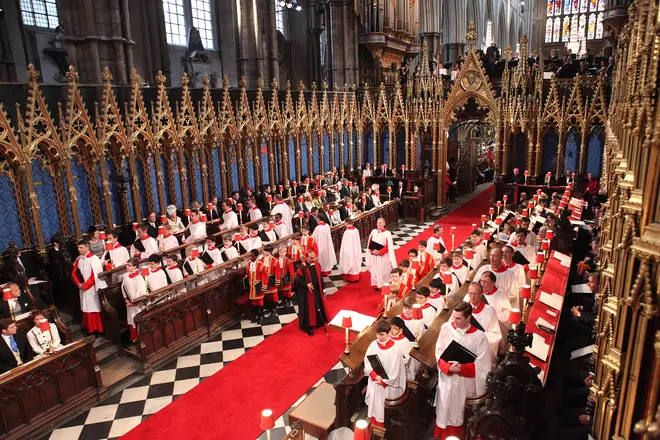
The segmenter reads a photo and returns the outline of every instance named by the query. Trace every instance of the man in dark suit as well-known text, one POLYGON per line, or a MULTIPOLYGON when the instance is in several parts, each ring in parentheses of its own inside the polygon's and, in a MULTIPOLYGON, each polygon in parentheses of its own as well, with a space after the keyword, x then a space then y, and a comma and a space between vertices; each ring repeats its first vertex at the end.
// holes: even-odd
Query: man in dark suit
POLYGON ((218 209, 218 197, 214 196, 211 200, 207 206, 207 220, 209 221, 217 219, 221 217, 220 213, 218 209))
POLYGON ((510 183, 515 184, 524 184, 524 175, 521 174, 519 169, 514 167, 513 172, 513 173, 510 178, 510 183))
POLYGON ((491 46, 488 47, 486 51, 486 56, 491 60, 495 61, 499 59, 499 50, 495 42, 491 42, 491 46))
POLYGON ((528 59, 528 66, 531 67, 536 64, 538 65, 539 63, 539 58, 538 54, 536 50, 533 50, 531 53, 530 57, 528 59))
POLYGON ((25 332, 17 329, 15 321, 10 319, 0 319, 0 328, 2 335, 2 341, 0 341, 0 373, 4 373, 14 368, 20 364, 30 361, 35 356, 29 345, 25 332))
POLYGON ((318 224, 319 220, 318 215, 319 217, 319 211, 317 207, 316 206, 311 209, 310 215, 308 219, 309 231, 310 229, 310 235, 311 235, 318 224))
POLYGON ((340 199, 344 199, 348 197, 350 197, 350 190, 348 186, 348 180, 346 179, 342 179, 342 185, 339 191, 340 199))
POLYGON ((156 223, 156 214, 153 212, 148 215, 148 216, 145 222, 147 226, 147 234, 153 238, 157 238, 158 234, 158 226, 156 223))
POLYGON ((608 65, 605 72, 606 77, 610 78, 612 76, 614 67, 614 60, 613 56, 610 56, 608 60, 608 65))
POLYGON ((9 282, 3 289, 10 289, 13 298, 9 300, 4 300, 0 301, 0 319, 12 318, 12 313, 14 318, 19 315, 29 312, 33 308, 30 300, 28 294, 24 293, 17 283, 13 282, 9 282))
POLYGON ((343 200, 339 202, 338 210, 340 215, 341 220, 344 221, 348 216, 349 218, 349 212, 345 205, 345 200, 343 200))
POLYGON ((393 197, 395 198, 402 199, 406 192, 403 180, 399 180, 398 183, 397 187, 393 191, 393 197))

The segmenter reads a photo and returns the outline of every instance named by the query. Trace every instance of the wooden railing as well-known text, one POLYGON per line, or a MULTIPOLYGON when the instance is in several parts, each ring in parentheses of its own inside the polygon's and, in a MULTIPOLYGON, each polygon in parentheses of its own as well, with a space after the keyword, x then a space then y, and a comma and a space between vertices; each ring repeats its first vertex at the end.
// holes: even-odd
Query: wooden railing
MULTIPOLYGON (((152 301, 146 308, 135 317, 135 325, 138 331, 138 354, 146 372, 174 358, 192 346, 216 335, 224 328, 237 320, 241 311, 235 304, 237 299, 244 294, 242 283, 244 275, 244 263, 250 256, 242 255, 234 259, 187 278, 179 283, 169 285, 151 293, 152 301), (213 280, 179 295, 183 283, 190 286, 205 278, 213 280)), ((103 308, 104 323, 106 327, 106 336, 123 349, 122 333, 124 333, 122 323, 126 322, 126 307, 121 292, 121 284, 116 284, 100 291, 103 308)), ((398 201, 393 200, 380 207, 357 215, 354 219, 354 225, 360 232, 362 240, 366 241, 371 230, 375 228, 377 219, 382 217, 390 224, 396 225, 398 218, 398 201)), ((333 227, 331 233, 335 252, 338 252, 345 226, 341 224, 333 227)), ((276 246, 289 240, 294 236, 289 236, 274 242, 276 246)))
POLYGON ((6 440, 36 438, 54 426, 70 418, 75 413, 92 406, 97 402, 107 397, 107 392, 102 383, 99 367, 96 362, 92 338, 70 344, 50 355, 39 357, 0 376, 0 439, 6 440))

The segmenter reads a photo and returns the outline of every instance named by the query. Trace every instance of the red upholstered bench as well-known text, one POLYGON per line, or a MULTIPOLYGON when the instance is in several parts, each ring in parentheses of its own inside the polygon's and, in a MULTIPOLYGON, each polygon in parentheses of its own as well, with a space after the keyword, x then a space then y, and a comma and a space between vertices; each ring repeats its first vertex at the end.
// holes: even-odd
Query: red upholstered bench
POLYGON ((249 298, 249 294, 246 293, 235 300, 235 304, 243 310, 243 317, 246 319, 250 319, 252 318, 251 313, 251 309, 250 305, 251 305, 249 298))

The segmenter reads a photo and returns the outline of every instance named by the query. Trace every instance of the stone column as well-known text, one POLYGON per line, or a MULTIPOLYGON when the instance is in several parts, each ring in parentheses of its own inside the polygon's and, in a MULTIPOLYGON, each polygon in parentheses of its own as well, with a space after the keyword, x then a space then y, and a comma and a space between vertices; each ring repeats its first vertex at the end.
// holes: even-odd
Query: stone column
POLYGON ((269 85, 271 78, 279 78, 279 71, 278 56, 274 1, 270 0, 257 0, 256 2, 241 0, 238 4, 236 13, 238 21, 236 41, 238 49, 237 53, 238 73, 239 78, 245 75, 249 88, 256 87, 258 78, 262 77, 265 83, 269 85))

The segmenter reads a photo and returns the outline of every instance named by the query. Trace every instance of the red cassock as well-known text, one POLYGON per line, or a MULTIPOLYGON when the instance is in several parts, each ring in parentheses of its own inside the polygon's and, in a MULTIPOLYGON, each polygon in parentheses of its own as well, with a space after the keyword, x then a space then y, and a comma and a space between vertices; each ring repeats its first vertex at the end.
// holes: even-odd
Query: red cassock
POLYGON ((434 267, 435 263, 433 257, 427 252, 425 251, 420 254, 419 260, 420 270, 418 273, 418 281, 432 271, 434 267))
POLYGON ((264 296, 262 289, 258 285, 262 282, 263 270, 263 264, 258 260, 256 261, 249 261, 246 268, 246 274, 248 278, 249 286, 249 298, 255 306, 263 306, 264 302, 263 300, 264 296))
POLYGON ((399 293, 398 298, 400 299, 407 295, 411 291, 414 284, 414 275, 410 270, 402 275, 399 293))
POLYGON ((293 262, 287 257, 280 257, 276 259, 282 276, 279 288, 279 290, 284 298, 292 298, 292 286, 295 275, 293 266, 293 262), (284 280, 288 275, 288 281, 285 285, 284 280))
POLYGON ((293 244, 289 247, 288 252, 288 256, 293 264, 294 263, 301 261, 301 257, 304 252, 304 248, 299 244, 293 244))
POLYGON ((278 302, 278 289, 280 285, 281 277, 281 271, 277 259, 272 256, 263 256, 261 260, 263 269, 262 270, 262 291, 264 294, 273 295, 273 301, 278 302), (275 281, 273 285, 269 287, 269 281, 273 275, 275 277, 275 281))
POLYGON ((318 246, 314 239, 310 236, 302 236, 300 239, 300 244, 304 250, 306 254, 309 250, 313 250, 318 257, 319 252, 318 250, 318 246))

